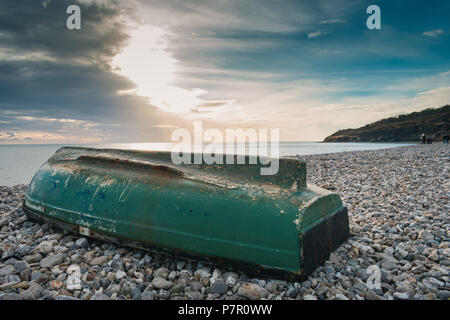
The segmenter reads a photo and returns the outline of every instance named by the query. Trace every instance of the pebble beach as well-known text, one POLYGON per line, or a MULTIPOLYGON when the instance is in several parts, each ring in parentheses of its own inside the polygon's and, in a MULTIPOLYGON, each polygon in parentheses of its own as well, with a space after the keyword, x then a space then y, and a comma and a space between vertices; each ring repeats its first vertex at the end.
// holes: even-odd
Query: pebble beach
POLYGON ((0 300, 32 300, 36 299, 63 300, 99 300, 122 299, 163 300, 171 299, 190 300, 260 300, 450 300, 450 150, 448 145, 437 143, 430 145, 418 145, 380 150, 347 152, 296 157, 307 162, 307 182, 337 192, 348 209, 350 224, 350 238, 303 282, 288 282, 275 279, 252 278, 242 272, 219 265, 212 265, 200 260, 192 261, 131 249, 65 232, 54 227, 28 220, 21 207, 28 186, 0 187, 0 300), (68 271, 73 265, 79 265, 81 288, 67 288, 68 271), (367 286, 374 269, 379 271, 379 286, 367 286))

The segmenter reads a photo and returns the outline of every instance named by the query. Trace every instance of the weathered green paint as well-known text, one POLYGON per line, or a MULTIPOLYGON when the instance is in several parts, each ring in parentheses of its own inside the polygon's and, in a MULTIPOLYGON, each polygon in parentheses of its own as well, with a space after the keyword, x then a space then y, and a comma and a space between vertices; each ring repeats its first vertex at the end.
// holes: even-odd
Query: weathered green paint
POLYGON ((78 148, 61 148, 40 169, 31 181, 24 204, 25 209, 41 215, 108 235, 149 245, 200 255, 230 259, 255 264, 267 268, 284 270, 298 274, 302 273, 302 235, 315 225, 344 208, 338 195, 323 189, 306 184, 306 166, 304 162, 292 159, 280 159, 280 169, 276 176, 263 176, 259 174, 260 164, 208 165, 173 165, 169 152, 151 152, 78 148))

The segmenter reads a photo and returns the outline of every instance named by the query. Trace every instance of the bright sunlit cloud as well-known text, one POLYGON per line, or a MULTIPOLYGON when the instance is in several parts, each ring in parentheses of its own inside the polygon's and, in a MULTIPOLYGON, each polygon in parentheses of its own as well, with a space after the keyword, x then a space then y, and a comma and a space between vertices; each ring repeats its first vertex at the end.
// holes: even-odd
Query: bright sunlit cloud
POLYGON ((232 101, 223 100, 219 101, 210 101, 199 98, 207 93, 207 91, 199 88, 187 89, 175 86, 176 76, 179 67, 178 62, 172 55, 168 48, 171 34, 159 27, 146 25, 138 28, 132 32, 128 46, 119 54, 113 60, 113 67, 116 72, 127 77, 135 83, 138 88, 131 90, 119 91, 120 94, 134 94, 149 98, 150 102, 157 107, 165 111, 180 113, 193 113, 191 116, 200 114, 206 104, 217 103, 217 106, 208 108, 204 115, 206 117, 211 117, 211 113, 217 112, 221 110, 223 106, 230 104, 232 101))

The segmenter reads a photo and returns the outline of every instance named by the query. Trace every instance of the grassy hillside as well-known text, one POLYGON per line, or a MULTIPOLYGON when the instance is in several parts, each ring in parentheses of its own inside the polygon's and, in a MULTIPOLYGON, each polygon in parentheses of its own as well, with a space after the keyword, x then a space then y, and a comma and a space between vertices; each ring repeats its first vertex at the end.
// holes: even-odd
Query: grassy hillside
POLYGON ((432 109, 432 108, 421 111, 380 120, 357 129, 350 129, 340 130, 325 138, 324 142, 337 142, 360 141, 386 142, 399 141, 418 141, 422 133, 433 135, 435 141, 441 140, 442 135, 450 133, 450 104, 440 108, 432 109))

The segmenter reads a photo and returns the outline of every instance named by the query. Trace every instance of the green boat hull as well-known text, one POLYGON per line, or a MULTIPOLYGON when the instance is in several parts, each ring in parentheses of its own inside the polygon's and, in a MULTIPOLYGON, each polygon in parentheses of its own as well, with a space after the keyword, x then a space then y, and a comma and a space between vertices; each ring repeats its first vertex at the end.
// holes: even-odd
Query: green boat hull
POLYGON ((43 219, 85 235, 143 248, 155 249, 173 254, 230 262, 249 272, 292 279, 306 277, 321 263, 348 237, 348 221, 347 212, 338 195, 306 183, 306 166, 304 162, 292 159, 280 159, 278 174, 273 176, 259 176, 260 164, 208 165, 173 165, 169 152, 151 152, 82 148, 61 148, 36 173, 29 186, 23 207, 31 218, 43 219))

